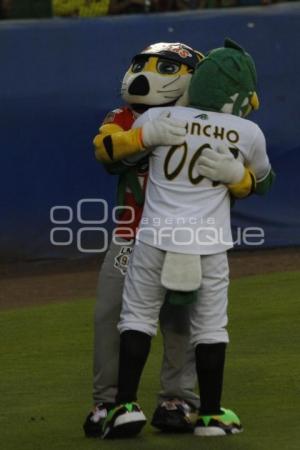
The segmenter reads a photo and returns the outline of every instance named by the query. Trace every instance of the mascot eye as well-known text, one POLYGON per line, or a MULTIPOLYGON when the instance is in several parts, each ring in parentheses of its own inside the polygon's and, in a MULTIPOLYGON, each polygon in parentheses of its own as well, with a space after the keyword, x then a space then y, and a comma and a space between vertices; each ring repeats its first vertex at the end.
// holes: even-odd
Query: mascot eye
POLYGON ((137 73, 142 71, 145 65, 146 61, 144 60, 141 60, 133 62, 131 70, 133 73, 137 73))
POLYGON ((177 73, 180 69, 180 64, 173 62, 159 60, 157 64, 157 71, 162 74, 173 74, 177 73))

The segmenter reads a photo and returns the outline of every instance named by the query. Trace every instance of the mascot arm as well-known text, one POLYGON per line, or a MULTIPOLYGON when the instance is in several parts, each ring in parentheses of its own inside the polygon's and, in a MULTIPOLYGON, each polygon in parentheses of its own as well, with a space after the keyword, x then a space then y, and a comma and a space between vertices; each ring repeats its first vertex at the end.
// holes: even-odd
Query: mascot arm
POLYGON ((144 149, 141 137, 141 128, 137 128, 124 131, 119 125, 113 124, 104 124, 99 130, 99 134, 95 137, 93 142, 95 149, 95 155, 98 160, 105 164, 111 164, 115 162, 137 153, 144 149))
POLYGON ((270 169, 266 176, 261 179, 257 180, 256 187, 254 192, 259 195, 263 195, 267 193, 270 189, 274 181, 275 181, 276 175, 272 168, 270 168, 270 169))
POLYGON ((256 185, 254 192, 255 194, 262 195, 266 194, 269 191, 275 180, 276 176, 272 168, 267 152, 266 147, 266 143, 265 138, 263 133, 257 125, 256 127, 256 133, 252 147, 252 150, 249 162, 249 165, 253 171, 256 175, 257 180, 256 185))
POLYGON ((269 171, 266 176, 261 179, 257 180, 253 171, 249 168, 245 168, 245 174, 243 178, 239 183, 235 184, 228 185, 228 188, 232 196, 236 198, 243 198, 253 193, 259 195, 265 195, 271 188, 276 178, 276 174, 271 167, 269 171))
POLYGON ((244 176, 240 182, 233 184, 228 184, 228 189, 231 195, 235 198, 242 198, 246 197, 252 193, 256 191, 256 179, 254 174, 249 168, 245 167, 245 171, 244 176))

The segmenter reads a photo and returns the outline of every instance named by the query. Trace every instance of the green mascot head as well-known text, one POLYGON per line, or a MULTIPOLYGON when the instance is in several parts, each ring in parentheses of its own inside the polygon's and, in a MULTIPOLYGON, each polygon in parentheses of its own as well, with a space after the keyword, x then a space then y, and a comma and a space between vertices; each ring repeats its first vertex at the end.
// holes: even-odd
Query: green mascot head
POLYGON ((224 47, 218 48, 211 51, 208 54, 198 65, 192 77, 188 91, 189 105, 193 107, 208 110, 233 114, 241 117, 245 117, 254 109, 258 109, 259 103, 256 91, 257 79, 255 65, 251 56, 241 47, 236 43, 229 39, 225 39, 224 47))

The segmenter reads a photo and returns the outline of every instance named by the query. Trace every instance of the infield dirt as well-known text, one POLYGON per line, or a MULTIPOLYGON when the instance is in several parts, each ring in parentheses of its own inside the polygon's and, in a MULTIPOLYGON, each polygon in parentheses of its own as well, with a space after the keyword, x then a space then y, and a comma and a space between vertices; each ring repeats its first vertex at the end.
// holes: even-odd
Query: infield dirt
MULTIPOLYGON (((98 274, 103 260, 103 257, 82 258, 78 260, 62 261, 37 261, 0 264, 0 309, 9 309, 72 300, 95 297, 95 292, 98 274)), ((300 248, 287 248, 283 249, 256 250, 250 251, 233 251, 229 253, 229 258, 231 278, 277 272, 300 270, 300 248)))

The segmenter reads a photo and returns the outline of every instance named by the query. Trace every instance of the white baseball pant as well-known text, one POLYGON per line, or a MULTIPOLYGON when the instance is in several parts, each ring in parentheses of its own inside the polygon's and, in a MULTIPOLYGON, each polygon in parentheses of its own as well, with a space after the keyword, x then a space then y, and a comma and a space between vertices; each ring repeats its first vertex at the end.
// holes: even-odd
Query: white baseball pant
MULTIPOLYGON (((141 242, 137 242, 129 263, 124 285, 122 309, 118 328, 121 333, 127 330, 137 330, 153 336, 156 334, 160 310, 164 302, 166 290, 161 283, 160 277, 165 255, 165 251, 150 246, 141 242)), ((229 341, 226 327, 228 320, 227 315, 229 272, 227 254, 223 252, 218 254, 201 256, 202 274, 202 282, 198 292, 198 297, 196 302, 190 306, 191 343, 194 347, 200 343, 225 343, 229 341)))

